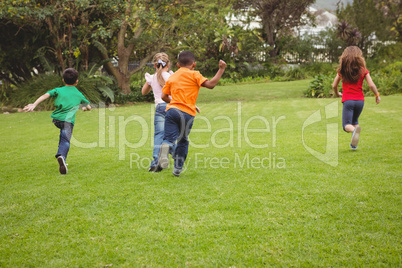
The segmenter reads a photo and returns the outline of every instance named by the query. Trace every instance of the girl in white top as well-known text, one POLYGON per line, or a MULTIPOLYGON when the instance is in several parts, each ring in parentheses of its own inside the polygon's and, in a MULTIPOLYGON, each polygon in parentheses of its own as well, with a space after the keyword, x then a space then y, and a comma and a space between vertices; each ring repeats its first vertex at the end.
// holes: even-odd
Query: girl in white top
POLYGON ((142 94, 145 95, 149 93, 152 89, 154 96, 156 108, 154 120, 155 129, 154 138, 153 160, 149 169, 150 172, 158 172, 162 170, 157 166, 158 162, 158 155, 161 144, 163 140, 164 130, 164 126, 166 111, 166 104, 161 98, 162 93, 162 89, 170 75, 174 73, 172 71, 168 72, 170 65, 169 56, 165 53, 157 53, 153 58, 153 63, 156 70, 156 73, 152 75, 148 73, 145 74, 146 83, 144 85, 142 89, 142 94))

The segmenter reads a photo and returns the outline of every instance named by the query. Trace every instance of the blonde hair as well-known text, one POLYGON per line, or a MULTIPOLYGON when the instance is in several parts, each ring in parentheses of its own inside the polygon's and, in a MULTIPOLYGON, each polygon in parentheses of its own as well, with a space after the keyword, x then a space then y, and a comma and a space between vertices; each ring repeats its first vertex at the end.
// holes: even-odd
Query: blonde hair
POLYGON ((169 65, 169 56, 165 53, 158 53, 154 55, 153 59, 153 63, 156 67, 157 71, 156 70, 157 79, 159 83, 162 87, 165 85, 165 81, 162 76, 162 69, 169 65), (163 63, 159 62, 162 61, 163 63))
POLYGON ((355 83, 358 81, 365 70, 366 66, 362 51, 356 46, 348 46, 343 52, 339 59, 339 66, 337 71, 341 76, 343 82, 355 83))

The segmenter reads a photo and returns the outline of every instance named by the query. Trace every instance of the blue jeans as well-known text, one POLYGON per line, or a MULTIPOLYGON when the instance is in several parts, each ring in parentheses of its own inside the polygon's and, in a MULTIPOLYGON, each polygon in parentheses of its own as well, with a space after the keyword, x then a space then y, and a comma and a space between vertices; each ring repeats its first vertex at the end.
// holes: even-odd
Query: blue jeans
POLYGON ((166 103, 161 103, 156 106, 156 107, 154 119, 154 140, 153 157, 153 161, 152 161, 150 166, 153 167, 157 165, 158 163, 158 155, 160 148, 161 145, 163 141, 166 111, 166 103))
POLYGON ((358 125, 358 120, 364 106, 364 101, 354 100, 343 101, 342 123, 344 131, 345 130, 345 126, 349 124, 352 125, 358 125))
POLYGON ((59 156, 63 156, 64 160, 66 160, 70 147, 70 142, 73 130, 74 125, 71 123, 63 121, 61 121, 53 119, 53 121, 54 125, 60 129, 59 144, 57 154, 55 155, 56 159, 59 156))
POLYGON ((177 169, 182 169, 188 153, 188 147, 189 143, 188 136, 190 133, 194 120, 194 116, 191 115, 174 108, 170 108, 166 113, 165 122, 165 127, 164 138, 163 143, 167 143, 172 150, 177 139, 176 147, 174 155, 174 167, 177 169))

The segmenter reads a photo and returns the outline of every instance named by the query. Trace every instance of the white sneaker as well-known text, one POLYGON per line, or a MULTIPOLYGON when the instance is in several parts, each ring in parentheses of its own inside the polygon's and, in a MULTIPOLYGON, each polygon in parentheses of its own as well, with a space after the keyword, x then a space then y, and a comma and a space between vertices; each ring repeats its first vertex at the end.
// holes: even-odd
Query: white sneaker
POLYGON ((158 159, 158 165, 161 169, 165 169, 168 168, 169 164, 169 152, 170 148, 168 144, 167 143, 163 143, 160 148, 158 159))
POLYGON ((66 164, 64 159, 63 156, 59 156, 58 155, 57 160, 59 164, 59 170, 60 174, 64 174, 63 175, 67 174, 68 169, 67 168, 67 164, 66 164))
POLYGON ((359 136, 361 131, 361 127, 359 126, 357 126, 354 131, 352 135, 351 143, 351 148, 353 149, 352 147, 357 148, 357 147, 359 140, 359 136))

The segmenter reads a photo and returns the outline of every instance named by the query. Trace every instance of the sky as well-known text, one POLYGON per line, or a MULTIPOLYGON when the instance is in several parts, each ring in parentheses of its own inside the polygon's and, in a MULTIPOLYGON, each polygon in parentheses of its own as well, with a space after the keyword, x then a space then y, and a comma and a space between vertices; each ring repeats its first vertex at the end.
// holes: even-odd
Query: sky
MULTIPOLYGON (((319 8, 329 9, 330 10, 335 11, 336 7, 336 5, 339 0, 316 0, 315 6, 319 8)), ((342 1, 345 5, 348 1, 350 3, 354 1, 352 0, 341 0, 341 3, 342 1)))

